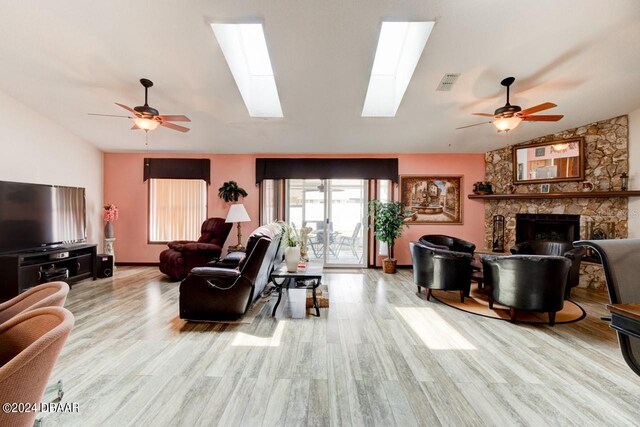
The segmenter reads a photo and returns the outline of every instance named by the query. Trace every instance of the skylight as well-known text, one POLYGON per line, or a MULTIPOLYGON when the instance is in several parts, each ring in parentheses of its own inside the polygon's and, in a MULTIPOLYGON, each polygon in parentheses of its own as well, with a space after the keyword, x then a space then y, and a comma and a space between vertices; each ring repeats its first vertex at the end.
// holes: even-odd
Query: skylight
POLYGON ((283 115, 265 38, 262 24, 220 24, 212 23, 211 27, 220 46, 246 106, 251 117, 274 118, 284 117, 283 115))
POLYGON ((367 92, 361 117, 394 117, 400 104, 434 25, 434 22, 383 22, 378 43, 367 92))

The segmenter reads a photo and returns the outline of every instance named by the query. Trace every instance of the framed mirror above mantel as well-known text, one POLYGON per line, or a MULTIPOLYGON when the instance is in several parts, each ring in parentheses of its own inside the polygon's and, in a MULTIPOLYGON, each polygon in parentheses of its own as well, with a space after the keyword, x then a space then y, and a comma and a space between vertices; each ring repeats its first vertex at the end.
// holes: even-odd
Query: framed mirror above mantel
POLYGON ((583 181, 585 168, 584 147, 584 137, 575 138, 517 146, 513 146, 513 184, 531 184, 576 181, 583 181))

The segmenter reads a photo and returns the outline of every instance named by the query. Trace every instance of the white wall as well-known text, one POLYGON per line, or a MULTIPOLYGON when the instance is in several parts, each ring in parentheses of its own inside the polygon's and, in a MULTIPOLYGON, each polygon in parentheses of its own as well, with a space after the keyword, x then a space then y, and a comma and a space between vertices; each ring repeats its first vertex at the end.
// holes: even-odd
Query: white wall
MULTIPOLYGON (((629 151, 630 181, 629 188, 635 190, 640 190, 640 108, 629 114, 629 151)), ((634 197, 629 199, 629 220, 628 224, 629 230, 629 238, 640 238, 640 197, 634 197)))
MULTIPOLYGON (((0 92, 0 180, 46 184, 66 185, 86 188, 87 216, 87 238, 89 243, 98 243, 101 250, 103 185, 103 153, 99 149, 47 118, 39 114, 10 96, 0 92)), ((41 102, 53 102, 45 100, 41 102)))

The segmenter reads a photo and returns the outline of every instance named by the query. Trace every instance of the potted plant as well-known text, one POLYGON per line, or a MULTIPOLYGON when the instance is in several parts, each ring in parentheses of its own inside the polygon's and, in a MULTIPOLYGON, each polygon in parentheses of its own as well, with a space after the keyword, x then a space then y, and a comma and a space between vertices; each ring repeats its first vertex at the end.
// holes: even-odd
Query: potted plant
POLYGON ((403 227, 408 225, 404 222, 407 217, 411 216, 412 212, 405 211, 404 205, 400 202, 382 202, 375 200, 370 203, 370 210, 372 215, 374 215, 374 233, 376 240, 387 244, 388 248, 388 258, 383 260, 383 272, 392 274, 396 272, 397 260, 393 258, 395 240, 401 236, 403 227))
POLYGON ((218 197, 222 199, 226 202, 238 202, 241 197, 246 197, 248 194, 243 188, 239 187, 236 181, 229 181, 224 183, 218 190, 218 197))
POLYGON ((282 241, 285 248, 284 255, 288 273, 289 272, 296 272, 297 270, 301 255, 299 239, 294 229, 289 225, 282 222, 280 224, 283 230, 282 241))

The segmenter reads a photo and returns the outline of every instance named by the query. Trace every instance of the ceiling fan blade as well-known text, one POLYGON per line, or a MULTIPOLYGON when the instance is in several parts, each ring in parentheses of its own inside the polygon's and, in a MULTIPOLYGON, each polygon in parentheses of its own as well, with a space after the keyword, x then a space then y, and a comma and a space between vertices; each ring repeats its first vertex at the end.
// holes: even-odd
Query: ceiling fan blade
POLYGON ((456 128, 456 130, 461 129, 467 128, 484 124, 489 124, 492 122, 488 121, 490 122, 483 122, 474 124, 461 127, 456 128))
POLYGON ((159 117, 164 121, 174 121, 191 122, 191 121, 187 116, 183 115, 160 115, 159 117))
POLYGON ((546 121, 550 122, 562 120, 561 119, 565 116, 561 115, 530 115, 532 116, 528 116, 522 117, 523 121, 546 121))
POLYGON ((494 114, 482 113, 472 113, 472 115, 475 115, 489 117, 494 117, 494 114))
POLYGON ((92 113, 88 113, 88 115, 97 116, 117 117, 124 118, 134 119, 134 117, 128 116, 119 115, 105 114, 92 113))
POLYGON ((134 116, 138 117, 138 113, 133 109, 123 104, 121 104, 116 102, 115 104, 121 107, 134 114, 134 116))
POLYGON ((181 126, 171 123, 163 121, 161 121, 160 124, 162 126, 175 130, 182 132, 187 132, 191 129, 181 126))
POLYGON ((531 107, 521 111, 517 114, 520 116, 525 116, 541 111, 557 107, 557 105, 553 103, 547 102, 545 102, 545 103, 537 105, 538 106, 531 107))

